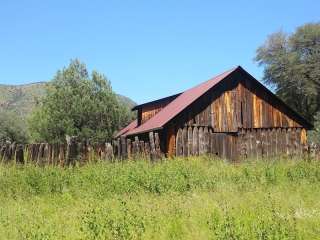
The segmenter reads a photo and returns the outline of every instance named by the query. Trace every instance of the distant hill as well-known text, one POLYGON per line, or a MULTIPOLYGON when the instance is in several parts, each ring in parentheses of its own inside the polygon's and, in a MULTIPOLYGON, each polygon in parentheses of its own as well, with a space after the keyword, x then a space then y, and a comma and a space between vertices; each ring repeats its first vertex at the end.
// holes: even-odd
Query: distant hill
MULTIPOLYGON (((36 82, 38 83, 33 83, 21 85, 6 85, 0 84, 0 110, 14 112, 24 120, 32 111, 41 97, 45 95, 45 88, 48 83, 44 82, 36 82)), ((117 94, 119 101, 129 108, 131 108, 137 104, 128 97, 117 94)))

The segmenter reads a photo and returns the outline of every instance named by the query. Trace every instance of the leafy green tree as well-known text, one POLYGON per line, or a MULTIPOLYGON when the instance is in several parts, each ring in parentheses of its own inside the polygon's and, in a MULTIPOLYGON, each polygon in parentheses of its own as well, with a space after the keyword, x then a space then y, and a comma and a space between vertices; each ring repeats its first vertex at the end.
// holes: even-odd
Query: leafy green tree
POLYGON ((259 65, 264 67, 264 75, 263 80, 268 84, 274 87, 276 94, 298 112, 302 114, 307 119, 313 123, 316 115, 320 110, 320 23, 310 23, 297 28, 295 32, 289 35, 281 31, 270 35, 264 44, 257 49, 255 60, 259 63, 259 65))
POLYGON ((319 112, 315 115, 314 120, 314 128, 313 130, 308 132, 308 141, 311 142, 315 143, 320 144, 320 112, 319 112))
POLYGON ((81 139, 89 139, 95 142, 109 140, 114 132, 129 121, 131 116, 126 107, 119 103, 115 93, 112 90, 111 85, 105 76, 94 70, 90 76, 85 65, 78 60, 72 60, 69 66, 58 71, 52 81, 48 85, 45 96, 41 101, 40 105, 33 113, 29 121, 29 127, 33 140, 37 141, 60 142, 64 141, 66 135, 77 136, 81 139))
POLYGON ((28 138, 27 132, 24 129, 23 123, 20 119, 15 113, 6 111, 0 110, 0 143, 8 141, 12 142, 23 143, 27 142, 28 138))

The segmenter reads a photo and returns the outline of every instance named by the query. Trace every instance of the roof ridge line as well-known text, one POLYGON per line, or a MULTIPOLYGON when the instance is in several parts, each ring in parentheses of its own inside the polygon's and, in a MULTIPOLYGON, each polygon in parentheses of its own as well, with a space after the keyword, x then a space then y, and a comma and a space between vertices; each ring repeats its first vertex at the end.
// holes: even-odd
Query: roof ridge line
POLYGON ((238 69, 241 69, 241 66, 238 66, 226 71, 213 77, 208 80, 197 85, 184 91, 176 98, 165 107, 162 109, 156 114, 144 123, 128 132, 127 135, 132 135, 140 133, 143 133, 151 130, 158 129, 162 128, 165 124, 173 118, 187 107, 204 94, 217 84, 217 83, 221 81, 238 69), (149 124, 166 111, 175 104, 181 98, 190 91, 192 90, 196 90, 202 86, 204 86, 214 80, 219 80, 211 86, 210 86, 200 94, 197 96, 189 103, 184 106, 178 111, 166 120, 165 121, 164 119, 162 124, 156 124, 162 126, 157 126, 149 128, 147 126, 145 130, 142 129, 149 124), (138 130, 141 129, 141 131, 138 130))

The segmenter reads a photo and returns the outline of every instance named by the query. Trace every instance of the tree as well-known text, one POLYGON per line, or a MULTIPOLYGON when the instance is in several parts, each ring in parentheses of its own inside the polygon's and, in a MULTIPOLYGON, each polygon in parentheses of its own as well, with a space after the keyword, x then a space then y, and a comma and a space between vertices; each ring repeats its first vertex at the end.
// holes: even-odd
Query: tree
POLYGON ((26 132, 24 129, 22 121, 20 119, 15 113, 2 110, 0 110, 0 143, 8 141, 12 142, 23 143, 27 142, 28 137, 26 132))
POLYGON ((77 136, 81 139, 89 139, 96 142, 109 140, 114 132, 116 130, 125 124, 130 120, 130 114, 125 106, 121 105, 111 87, 110 83, 105 76, 94 70, 90 76, 85 65, 78 60, 72 60, 69 66, 58 71, 55 76, 46 89, 46 95, 41 101, 40 105, 33 113, 29 121, 29 127, 33 140, 37 141, 58 142, 63 142, 66 135, 77 136))
POLYGON ((264 67, 264 75, 263 79, 265 83, 274 87, 276 94, 295 110, 303 115, 307 119, 313 123, 316 115, 320 110, 320 23, 310 23, 297 28, 293 34, 289 35, 281 31, 270 35, 264 44, 257 49, 255 60, 259 65, 264 67))
POLYGON ((314 143, 320 144, 320 112, 318 112, 314 118, 315 119, 314 122, 314 129, 308 133, 308 138, 309 142, 313 142, 314 143))

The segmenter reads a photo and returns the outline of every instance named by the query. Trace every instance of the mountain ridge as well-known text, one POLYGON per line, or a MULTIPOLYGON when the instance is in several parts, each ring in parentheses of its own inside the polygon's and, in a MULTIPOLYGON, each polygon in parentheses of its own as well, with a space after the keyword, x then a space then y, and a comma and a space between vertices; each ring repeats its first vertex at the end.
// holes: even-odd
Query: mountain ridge
MULTIPOLYGON (((33 83, 21 84, 17 85, 5 84, 0 84, 0 110, 5 111, 13 112, 23 119, 25 119, 29 115, 40 100, 45 94, 45 87, 50 82, 31 82, 33 83)), ((128 97, 116 93, 117 97, 119 101, 130 109, 136 105, 134 101, 128 97)))

